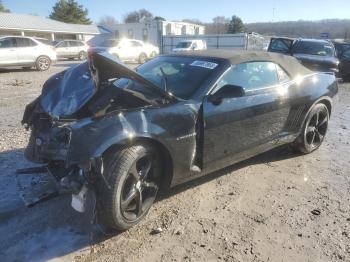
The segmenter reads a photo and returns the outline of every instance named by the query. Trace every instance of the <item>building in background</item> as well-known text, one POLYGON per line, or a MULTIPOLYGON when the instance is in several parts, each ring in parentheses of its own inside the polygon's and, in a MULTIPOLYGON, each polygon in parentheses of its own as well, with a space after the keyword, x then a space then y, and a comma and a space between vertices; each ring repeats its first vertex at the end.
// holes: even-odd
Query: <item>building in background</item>
POLYGON ((51 19, 38 16, 17 14, 9 13, 0 13, 0 35, 13 35, 32 36, 44 38, 54 41, 55 40, 72 39, 86 41, 90 40, 93 37, 101 33, 108 33, 109 31, 105 28, 94 25, 90 25, 70 24, 57 21, 51 19))
POLYGON ((150 43, 159 47, 163 46, 162 45, 162 37, 166 35, 203 35, 205 32, 205 26, 184 22, 171 21, 151 20, 147 20, 137 23, 132 23, 118 24, 107 28, 112 34, 106 34, 100 35, 92 40, 92 45, 97 45, 103 41, 107 38, 112 38, 116 39, 127 38, 135 39, 150 43))

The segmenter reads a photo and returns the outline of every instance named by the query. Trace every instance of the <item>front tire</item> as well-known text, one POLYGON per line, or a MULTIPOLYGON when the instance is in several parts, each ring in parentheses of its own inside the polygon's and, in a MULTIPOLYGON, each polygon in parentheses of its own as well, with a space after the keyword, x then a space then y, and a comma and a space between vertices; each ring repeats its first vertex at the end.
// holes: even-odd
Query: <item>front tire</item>
POLYGON ((141 144, 118 150, 110 150, 103 158, 103 173, 104 179, 101 177, 97 187, 97 197, 98 203, 97 207, 98 213, 98 222, 109 228, 120 230, 124 230, 128 229, 136 224, 147 214, 155 199, 159 188, 160 176, 160 156, 156 150, 151 146, 147 144, 141 144))
POLYGON ((37 58, 36 63, 36 69, 39 71, 45 71, 49 69, 51 65, 51 61, 49 57, 45 56, 41 56, 37 58))
POLYGON ((314 106, 309 113, 304 124, 302 132, 296 140, 292 144, 292 148, 299 152, 304 154, 308 154, 316 150, 320 147, 324 140, 327 131, 329 118, 329 112, 327 106, 321 103, 314 106))

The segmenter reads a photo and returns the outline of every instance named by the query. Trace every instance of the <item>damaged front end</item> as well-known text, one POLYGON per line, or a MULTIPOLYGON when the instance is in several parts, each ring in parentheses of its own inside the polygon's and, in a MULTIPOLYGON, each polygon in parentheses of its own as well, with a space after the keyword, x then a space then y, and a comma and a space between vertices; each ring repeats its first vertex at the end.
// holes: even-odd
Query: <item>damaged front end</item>
MULTIPOLYGON (((83 211, 87 188, 95 183, 96 178, 102 175, 101 168, 102 164, 101 157, 104 149, 116 142, 115 133, 118 133, 118 140, 122 141, 126 137, 130 135, 124 132, 126 129, 121 116, 124 112, 140 111, 144 108, 170 103, 176 99, 136 73, 129 69, 107 54, 100 54, 93 51, 89 54, 88 62, 78 65, 51 77, 44 85, 40 96, 31 103, 26 106, 22 122, 26 129, 30 129, 31 133, 28 145, 25 151, 25 157, 31 162, 44 165, 39 168, 18 170, 19 183, 21 192, 27 187, 19 181, 27 180, 21 178, 23 174, 37 174, 40 170, 54 178, 54 182, 48 182, 47 176, 44 185, 53 185, 43 192, 39 191, 33 195, 26 193, 22 194, 26 204, 30 206, 63 193, 73 193, 72 206, 79 211, 83 211), (113 137, 114 141, 110 141, 113 137)), ((135 125, 138 125, 138 119, 135 119, 135 125)), ((34 184, 40 186, 40 182, 34 184)), ((142 118, 146 117, 138 114, 142 118)))

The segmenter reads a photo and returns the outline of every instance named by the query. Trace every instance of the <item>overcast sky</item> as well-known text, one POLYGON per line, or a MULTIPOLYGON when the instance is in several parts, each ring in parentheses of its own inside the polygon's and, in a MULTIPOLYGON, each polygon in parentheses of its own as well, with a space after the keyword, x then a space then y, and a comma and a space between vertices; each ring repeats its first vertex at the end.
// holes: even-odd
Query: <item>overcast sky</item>
MULTIPOLYGON (((230 17, 235 14, 241 17, 245 23, 254 22, 302 20, 317 20, 327 18, 346 18, 350 19, 350 0, 173 0, 171 1, 163 0, 79 0, 77 1, 89 10, 89 17, 96 23, 103 15, 110 15, 121 21, 125 13, 143 8, 148 10, 155 15, 161 16, 169 20, 181 20, 187 18, 195 18, 205 22, 210 22, 217 15, 230 17)), ((48 16, 57 0, 3 0, 4 5, 14 13, 29 14, 34 14, 42 16, 48 16)))

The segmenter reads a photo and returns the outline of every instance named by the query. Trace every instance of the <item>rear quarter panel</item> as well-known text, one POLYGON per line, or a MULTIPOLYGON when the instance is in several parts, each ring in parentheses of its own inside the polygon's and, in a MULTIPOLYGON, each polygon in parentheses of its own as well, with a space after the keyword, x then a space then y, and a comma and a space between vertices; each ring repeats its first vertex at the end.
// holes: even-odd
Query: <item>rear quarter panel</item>
POLYGON ((309 112, 314 105, 320 102, 327 103, 332 109, 333 105, 333 99, 338 92, 338 85, 336 79, 334 75, 329 73, 316 73, 303 77, 296 78, 293 83, 290 87, 289 94, 291 105, 291 109, 287 121, 285 129, 289 133, 299 133, 301 130, 304 122, 309 112))

